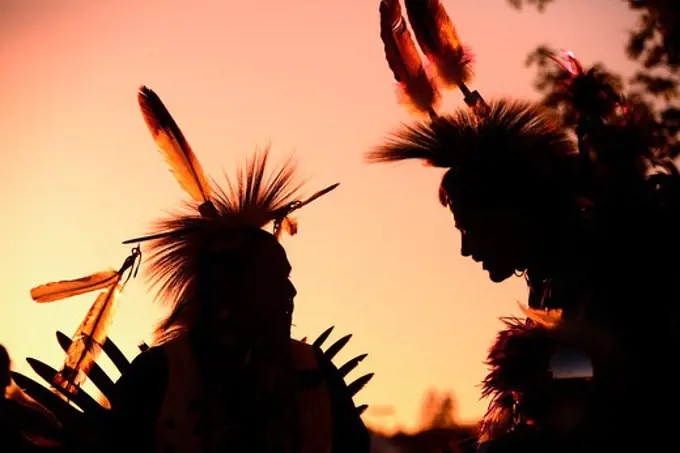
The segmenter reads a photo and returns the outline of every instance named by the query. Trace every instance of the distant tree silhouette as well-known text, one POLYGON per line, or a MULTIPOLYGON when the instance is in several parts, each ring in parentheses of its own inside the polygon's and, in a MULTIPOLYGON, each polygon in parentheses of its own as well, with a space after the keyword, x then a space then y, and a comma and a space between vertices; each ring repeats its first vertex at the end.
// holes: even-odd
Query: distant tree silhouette
MULTIPOLYGON (((680 130, 680 109, 678 88, 680 82, 680 14, 676 0, 625 0, 632 10, 639 12, 639 20, 635 29, 631 31, 628 41, 625 46, 628 57, 639 64, 639 68, 633 76, 625 82, 621 76, 607 70, 601 62, 593 65, 594 69, 618 91, 624 93, 627 100, 642 108, 648 113, 665 152, 674 157, 680 155, 680 142, 678 137, 680 130)), ((543 104, 558 109, 568 126, 576 125, 576 113, 567 101, 561 96, 563 83, 568 77, 567 73, 546 56, 546 52, 557 53, 550 46, 542 44, 529 54, 526 61, 526 67, 536 66, 538 72, 534 85, 538 91, 544 94, 543 104)), ((507 0, 512 6, 519 9, 530 4, 542 12, 546 5, 555 0, 507 0)))
POLYGON ((444 392, 440 393, 433 389, 428 389, 424 397, 421 412, 420 430, 449 428, 457 426, 456 415, 457 405, 454 396, 449 392, 444 392))

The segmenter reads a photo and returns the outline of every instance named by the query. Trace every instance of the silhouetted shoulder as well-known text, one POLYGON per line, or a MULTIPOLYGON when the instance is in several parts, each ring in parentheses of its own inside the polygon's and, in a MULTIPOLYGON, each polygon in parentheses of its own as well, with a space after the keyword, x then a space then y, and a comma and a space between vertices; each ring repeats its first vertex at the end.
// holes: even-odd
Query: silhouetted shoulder
POLYGON ((163 347, 152 347, 135 358, 127 369, 116 383, 115 392, 111 399, 111 407, 109 424, 109 437, 112 443, 118 448, 130 451, 150 451, 153 447, 153 435, 156 419, 167 388, 168 379, 167 372, 167 359, 163 347))
POLYGON ((158 403, 159 405, 163 394, 167 385, 167 360, 165 352, 162 346, 158 347, 153 347, 137 356, 132 362, 130 366, 120 378, 116 384, 115 403, 124 403, 130 400, 135 402, 137 394, 145 400, 150 399, 149 391, 161 393, 158 403))

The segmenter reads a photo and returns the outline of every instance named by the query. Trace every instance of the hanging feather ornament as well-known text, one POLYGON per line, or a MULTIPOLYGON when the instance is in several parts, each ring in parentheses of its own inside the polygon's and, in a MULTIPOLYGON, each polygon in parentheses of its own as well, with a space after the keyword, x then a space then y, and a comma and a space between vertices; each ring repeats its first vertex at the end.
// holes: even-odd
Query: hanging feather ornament
POLYGON ((108 331, 114 316, 118 296, 127 282, 132 276, 136 276, 141 258, 141 252, 139 247, 135 247, 118 271, 112 270, 97 273, 79 279, 50 283, 31 289, 31 297, 38 302, 55 301, 103 289, 74 334, 71 343, 66 352, 66 357, 62 368, 53 380, 53 385, 61 388, 70 393, 75 393, 84 381, 94 364, 107 337, 108 331))
POLYGON ((432 79, 423 66, 420 56, 402 14, 399 0, 382 0, 380 4, 380 33, 384 46, 385 56, 389 66, 398 84, 398 101, 412 112, 419 114, 426 114, 433 118, 437 117, 436 110, 440 101, 440 94, 432 79))
POLYGON ((100 293, 76 331, 72 338, 72 343, 67 352, 65 361, 61 369, 54 378, 53 385, 61 388, 70 393, 75 393, 88 375, 99 355, 101 350, 101 346, 106 339, 109 328, 112 322, 121 289, 118 282, 100 293))
POLYGON ((110 269, 105 271, 96 273, 88 276, 73 280, 67 280, 48 283, 31 289, 30 293, 33 300, 39 303, 52 302, 72 297, 105 288, 115 285, 120 276, 118 272, 114 269, 110 269))

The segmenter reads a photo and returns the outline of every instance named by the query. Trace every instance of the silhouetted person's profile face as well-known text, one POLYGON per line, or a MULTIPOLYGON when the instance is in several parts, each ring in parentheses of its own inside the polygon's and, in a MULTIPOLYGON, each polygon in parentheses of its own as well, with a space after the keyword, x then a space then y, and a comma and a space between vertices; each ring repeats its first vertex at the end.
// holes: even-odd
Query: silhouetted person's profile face
POLYGON ((536 256, 541 253, 545 233, 534 217, 526 215, 526 207, 521 206, 520 195, 505 193, 491 194, 458 185, 451 178, 447 186, 449 197, 448 206, 454 217, 455 224, 461 235, 461 255, 482 263, 483 269, 487 271, 491 280, 498 283, 510 277, 517 271, 523 272, 536 260, 536 256))
POLYGON ((529 167, 508 157, 506 164, 487 165, 481 157, 465 167, 448 171, 443 178, 440 195, 442 203, 447 204, 454 217, 455 223, 461 234, 461 254, 483 264, 492 281, 501 282, 517 272, 532 271, 549 272, 565 255, 578 231, 579 208, 576 201, 576 184, 568 171, 571 160, 565 160, 562 171, 557 171, 553 168, 529 167))
POLYGON ((291 268, 285 251, 273 235, 258 229, 247 230, 245 242, 235 250, 228 250, 225 254, 217 250, 216 256, 205 265, 209 267, 209 299, 204 309, 204 315, 213 337, 224 342, 246 343, 255 346, 287 344, 290 337, 290 330, 296 292, 295 288, 289 279, 291 268))
POLYGON ((463 211, 455 201, 449 205, 454 217, 457 229, 461 232, 461 255, 482 263, 483 269, 487 271, 491 280, 495 282, 500 282, 510 277, 517 271, 523 271, 527 268, 532 247, 532 240, 528 235, 530 227, 522 217, 510 206, 498 207, 494 210, 477 210, 463 211))
POLYGON ((7 387, 9 387, 11 383, 10 367, 11 363, 9 355, 7 351, 4 346, 0 345, 0 397, 4 397, 4 393, 7 387))

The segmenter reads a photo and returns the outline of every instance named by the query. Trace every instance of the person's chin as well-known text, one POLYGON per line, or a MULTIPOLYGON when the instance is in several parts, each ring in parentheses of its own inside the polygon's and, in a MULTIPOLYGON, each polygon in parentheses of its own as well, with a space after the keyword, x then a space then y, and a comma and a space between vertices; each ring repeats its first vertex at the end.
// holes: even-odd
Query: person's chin
POLYGON ((501 271, 497 270, 488 270, 489 276, 491 280, 495 283, 499 283, 504 281, 511 277, 514 273, 514 270, 505 270, 501 271))

